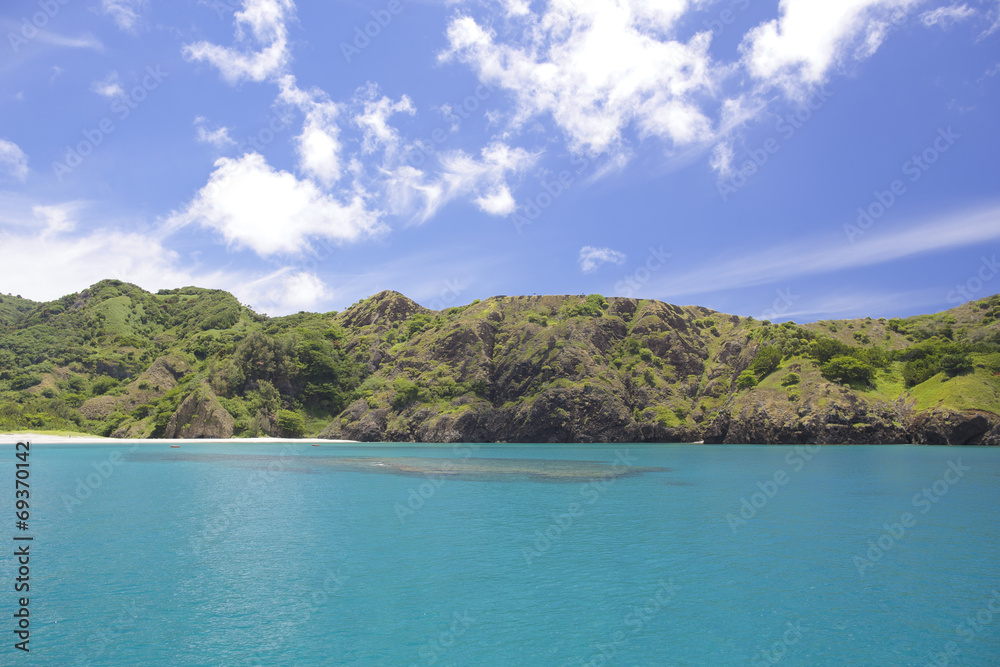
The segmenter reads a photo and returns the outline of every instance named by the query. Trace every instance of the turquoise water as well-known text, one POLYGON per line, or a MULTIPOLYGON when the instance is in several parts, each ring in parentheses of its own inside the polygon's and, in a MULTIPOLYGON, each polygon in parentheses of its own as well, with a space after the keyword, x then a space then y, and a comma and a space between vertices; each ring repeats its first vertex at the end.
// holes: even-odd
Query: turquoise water
MULTIPOLYGON (((27 657, 12 648, 15 567, 8 556, 0 561, 3 644, 0 664, 68 665, 999 665, 1000 655, 1000 450, 933 447, 826 447, 813 449, 746 446, 431 446, 300 444, 286 445, 33 446, 31 452, 31 653, 27 657), (430 472, 393 470, 395 457, 444 459, 430 472), (549 463, 553 460, 599 462, 601 467, 549 463), (602 479, 600 470, 629 474, 602 479)), ((5 481, 0 504, 13 542, 14 448, 3 446, 0 473, 5 481)))

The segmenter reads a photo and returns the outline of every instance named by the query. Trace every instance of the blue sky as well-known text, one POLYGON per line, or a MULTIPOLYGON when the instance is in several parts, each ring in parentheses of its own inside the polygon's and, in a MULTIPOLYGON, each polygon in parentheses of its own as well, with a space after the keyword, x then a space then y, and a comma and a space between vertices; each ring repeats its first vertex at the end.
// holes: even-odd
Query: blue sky
POLYGON ((44 301, 116 277, 152 290, 190 285, 227 289, 251 307, 270 314, 341 309, 382 289, 396 289, 429 307, 442 308, 497 294, 601 294, 659 299, 780 321, 930 313, 1000 291, 1000 267, 994 266, 1000 233, 1000 1, 786 0, 363 0, 40 0, 5 4, 0 17, 0 290, 44 301))

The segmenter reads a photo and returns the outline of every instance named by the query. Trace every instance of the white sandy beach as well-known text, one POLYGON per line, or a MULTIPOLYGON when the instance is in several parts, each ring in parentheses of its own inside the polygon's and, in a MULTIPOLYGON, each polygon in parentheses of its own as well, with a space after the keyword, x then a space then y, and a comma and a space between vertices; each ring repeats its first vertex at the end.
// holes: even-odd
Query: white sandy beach
POLYGON ((131 439, 111 438, 82 434, 77 436, 55 435, 31 433, 2 433, 0 437, 0 445, 11 444, 27 441, 33 443, 50 444, 96 443, 119 444, 156 444, 169 445, 192 444, 239 444, 256 443, 271 444, 285 443, 318 444, 355 443, 359 441, 347 440, 303 439, 285 439, 269 437, 246 438, 210 439, 131 439))

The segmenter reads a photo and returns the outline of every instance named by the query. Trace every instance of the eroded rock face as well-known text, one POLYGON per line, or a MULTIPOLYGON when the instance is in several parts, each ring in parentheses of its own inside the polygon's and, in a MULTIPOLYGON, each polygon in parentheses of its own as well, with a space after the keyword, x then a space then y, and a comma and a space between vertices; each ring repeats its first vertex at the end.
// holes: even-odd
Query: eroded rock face
POLYGON ((948 445, 1000 444, 996 439, 1000 428, 1000 420, 989 413, 974 411, 965 412, 943 411, 932 411, 915 415, 910 424, 910 430, 913 435, 915 444, 948 445), (987 434, 994 434, 988 438, 987 434))
POLYGON ((206 384, 201 386, 182 402, 167 424, 164 435, 165 438, 230 438, 233 434, 234 421, 231 415, 223 408, 210 388, 206 384))

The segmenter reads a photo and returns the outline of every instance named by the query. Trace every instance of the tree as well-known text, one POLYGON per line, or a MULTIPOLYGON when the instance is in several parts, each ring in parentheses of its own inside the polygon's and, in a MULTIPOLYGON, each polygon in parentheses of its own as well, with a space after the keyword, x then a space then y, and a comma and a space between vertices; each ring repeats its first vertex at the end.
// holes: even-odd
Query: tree
POLYGON ((811 347, 810 352, 820 363, 825 364, 835 357, 848 355, 850 349, 847 345, 838 340, 831 338, 818 338, 811 347))
POLYGON ((950 377, 953 377, 973 370, 973 365, 970 357, 966 354, 946 354, 941 357, 938 365, 939 369, 950 377))
POLYGON ((298 438, 303 436, 305 432, 305 423, 303 417, 297 413, 289 410, 280 410, 278 414, 278 425, 283 437, 287 437, 298 438))
POLYGON ((874 382, 876 371, 872 366, 851 356, 836 356, 821 366, 821 374, 828 380, 844 384, 859 384, 870 385, 874 382))
POLYGON ((760 348, 755 358, 750 367, 758 379, 762 379, 778 368, 782 358, 782 353, 777 347, 771 346, 765 346, 760 348))

